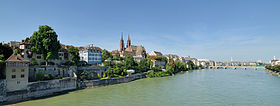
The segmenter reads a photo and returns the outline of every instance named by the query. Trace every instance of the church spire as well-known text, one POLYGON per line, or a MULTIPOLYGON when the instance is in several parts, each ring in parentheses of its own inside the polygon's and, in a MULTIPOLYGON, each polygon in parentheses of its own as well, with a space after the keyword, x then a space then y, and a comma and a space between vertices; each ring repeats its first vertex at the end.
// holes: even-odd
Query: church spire
POLYGON ((123 40, 123 32, 121 32, 121 40, 123 40))
POLYGON ((120 47, 120 51, 124 51, 124 44, 123 35, 123 31, 121 34, 120 47))
POLYGON ((131 45, 131 42, 129 34, 128 34, 127 47, 128 49, 131 45))

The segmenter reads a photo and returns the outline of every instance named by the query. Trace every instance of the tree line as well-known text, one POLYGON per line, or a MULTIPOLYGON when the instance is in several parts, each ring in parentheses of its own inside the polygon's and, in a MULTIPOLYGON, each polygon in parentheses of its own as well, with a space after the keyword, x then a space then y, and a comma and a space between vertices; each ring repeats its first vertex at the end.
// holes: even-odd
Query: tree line
POLYGON ((127 74, 127 70, 131 69, 135 70, 136 73, 142 73, 146 72, 146 75, 149 77, 158 77, 169 76, 181 71, 186 71, 195 69, 199 68, 191 61, 186 62, 188 63, 182 63, 184 62, 178 60, 176 61, 172 58, 168 60, 166 57, 156 56, 146 56, 148 57, 143 59, 139 62, 135 61, 132 55, 127 55, 123 58, 118 55, 114 55, 114 56, 108 51, 104 49, 102 51, 102 60, 104 65, 108 67, 107 72, 106 70, 105 76, 110 78, 113 77, 117 77, 126 76, 127 74), (153 62, 150 60, 156 60, 165 61, 166 63, 166 68, 164 71, 160 66, 158 67, 153 67, 153 62), (153 70, 152 72, 148 72, 149 70, 153 70))
POLYGON ((275 65, 273 66, 269 64, 265 66, 265 68, 271 70, 271 71, 280 72, 280 65, 275 65))

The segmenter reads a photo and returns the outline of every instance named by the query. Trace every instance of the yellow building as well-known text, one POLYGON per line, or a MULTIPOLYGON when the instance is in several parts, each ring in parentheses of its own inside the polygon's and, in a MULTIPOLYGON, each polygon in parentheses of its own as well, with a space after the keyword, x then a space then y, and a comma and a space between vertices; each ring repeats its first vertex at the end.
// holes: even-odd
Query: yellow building
POLYGON ((24 59, 24 58, 19 55, 11 55, 6 61, 6 66, 5 73, 7 84, 7 92, 22 90, 26 90, 27 89, 28 81, 29 65, 29 61, 24 59))

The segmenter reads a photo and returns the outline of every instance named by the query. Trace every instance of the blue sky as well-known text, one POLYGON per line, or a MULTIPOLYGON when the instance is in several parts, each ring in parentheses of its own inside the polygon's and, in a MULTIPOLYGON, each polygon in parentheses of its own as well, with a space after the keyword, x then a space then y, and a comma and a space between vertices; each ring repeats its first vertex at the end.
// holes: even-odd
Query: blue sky
POLYGON ((206 58, 221 61, 229 61, 232 56, 234 60, 243 61, 255 61, 260 59, 266 61, 270 60, 275 56, 280 57, 280 51, 279 47, 280 43, 280 1, 278 0, 87 0, 77 0, 75 1, 67 0, 8 0, 6 1, 0 1, 0 41, 8 42, 14 40, 19 41, 27 37, 31 36, 34 31, 38 30, 38 25, 49 25, 58 33, 61 43, 76 46, 84 46, 89 44, 93 44, 104 49, 112 50, 119 49, 119 43, 121 31, 126 35, 124 37, 127 41, 127 34, 131 34, 132 45, 143 45, 149 53, 151 50, 160 51, 166 54, 172 53, 181 56, 188 56, 200 58, 206 58))

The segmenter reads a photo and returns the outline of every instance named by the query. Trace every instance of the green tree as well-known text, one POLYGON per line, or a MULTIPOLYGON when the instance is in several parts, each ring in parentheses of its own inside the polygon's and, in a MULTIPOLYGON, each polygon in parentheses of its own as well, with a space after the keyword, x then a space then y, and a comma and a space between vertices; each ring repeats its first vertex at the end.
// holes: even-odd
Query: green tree
POLYGON ((38 65, 37 61, 35 60, 37 59, 32 58, 31 63, 33 65, 38 65))
POLYGON ((203 66, 201 64, 197 67, 202 68, 203 68, 203 66))
POLYGON ((162 61, 168 62, 167 61, 168 59, 166 57, 162 57, 161 60, 162 61))
POLYGON ((109 61, 106 61, 102 63, 105 65, 103 66, 112 67, 115 65, 114 62, 109 61))
POLYGON ((267 69, 272 70, 272 65, 269 64, 264 67, 267 69))
POLYGON ((4 63, 4 55, 2 54, 0 54, 0 63, 4 63))
POLYGON ((79 50, 76 48, 72 46, 70 46, 70 49, 69 47, 68 51, 70 54, 70 59, 73 64, 78 65, 78 63, 80 60, 79 54, 79 50))
POLYGON ((102 52, 102 62, 103 62, 108 59, 112 59, 113 57, 111 53, 105 49, 103 49, 102 52))
POLYGON ((166 67, 166 72, 170 75, 174 74, 175 72, 174 68, 169 64, 167 64, 166 67))
POLYGON ((137 66, 137 64, 134 60, 133 56, 131 55, 126 55, 124 59, 124 63, 125 69, 135 69, 135 66, 137 66))
POLYGON ((18 53, 19 55, 19 50, 17 48, 15 51, 16 56, 18 53))
POLYGON ((175 64, 173 58, 169 59, 167 64, 166 65, 166 70, 169 75, 171 75, 175 73, 175 64))
POLYGON ((188 65, 190 70, 191 70, 195 69, 195 65, 192 61, 188 61, 187 64, 188 65))
POLYGON ((269 64, 270 65, 266 65, 265 68, 271 70, 271 71, 280 72, 280 65, 275 65, 273 66, 269 64))
POLYGON ((169 59, 167 64, 173 68, 175 68, 175 66, 174 59, 172 58, 170 59, 169 59))
POLYGON ((111 78, 112 77, 118 77, 127 75, 127 73, 124 67, 124 64, 122 63, 117 63, 117 64, 113 66, 115 67, 110 67, 105 71, 107 72, 105 72, 107 77, 111 78))
POLYGON ((5 64, 4 59, 3 61, 4 55, 2 53, 0 56, 0 79, 4 79, 4 70, 3 72, 5 64))
POLYGON ((187 64, 182 62, 182 61, 175 61, 175 69, 176 73, 178 71, 187 71, 186 65, 187 64))
POLYGON ((58 52, 61 48, 60 42, 59 42, 57 38, 58 36, 54 30, 49 26, 45 25, 40 25, 39 28, 39 30, 34 32, 30 38, 30 42, 31 46, 32 46, 31 51, 38 54, 41 54, 47 65, 49 63, 47 63, 49 59, 57 59, 58 57, 58 52))
POLYGON ((152 64, 151 60, 149 60, 145 58, 141 60, 138 66, 140 71, 143 72, 148 72, 146 71, 150 70, 151 66, 152 68, 152 64))
POLYGON ((84 70, 80 73, 79 77, 80 75, 80 80, 83 81, 87 79, 88 77, 88 72, 85 70, 84 70))
POLYGON ((11 47, 8 46, 10 45, 0 43, 0 55, 4 55, 3 56, 1 60, 5 61, 7 59, 13 54, 13 51, 11 47))
POLYGON ((122 56, 121 58, 119 54, 117 54, 113 56, 113 60, 118 60, 119 61, 123 60, 122 56))
POLYGON ((112 78, 113 76, 113 68, 109 67, 106 71, 105 73, 107 77, 112 78))

